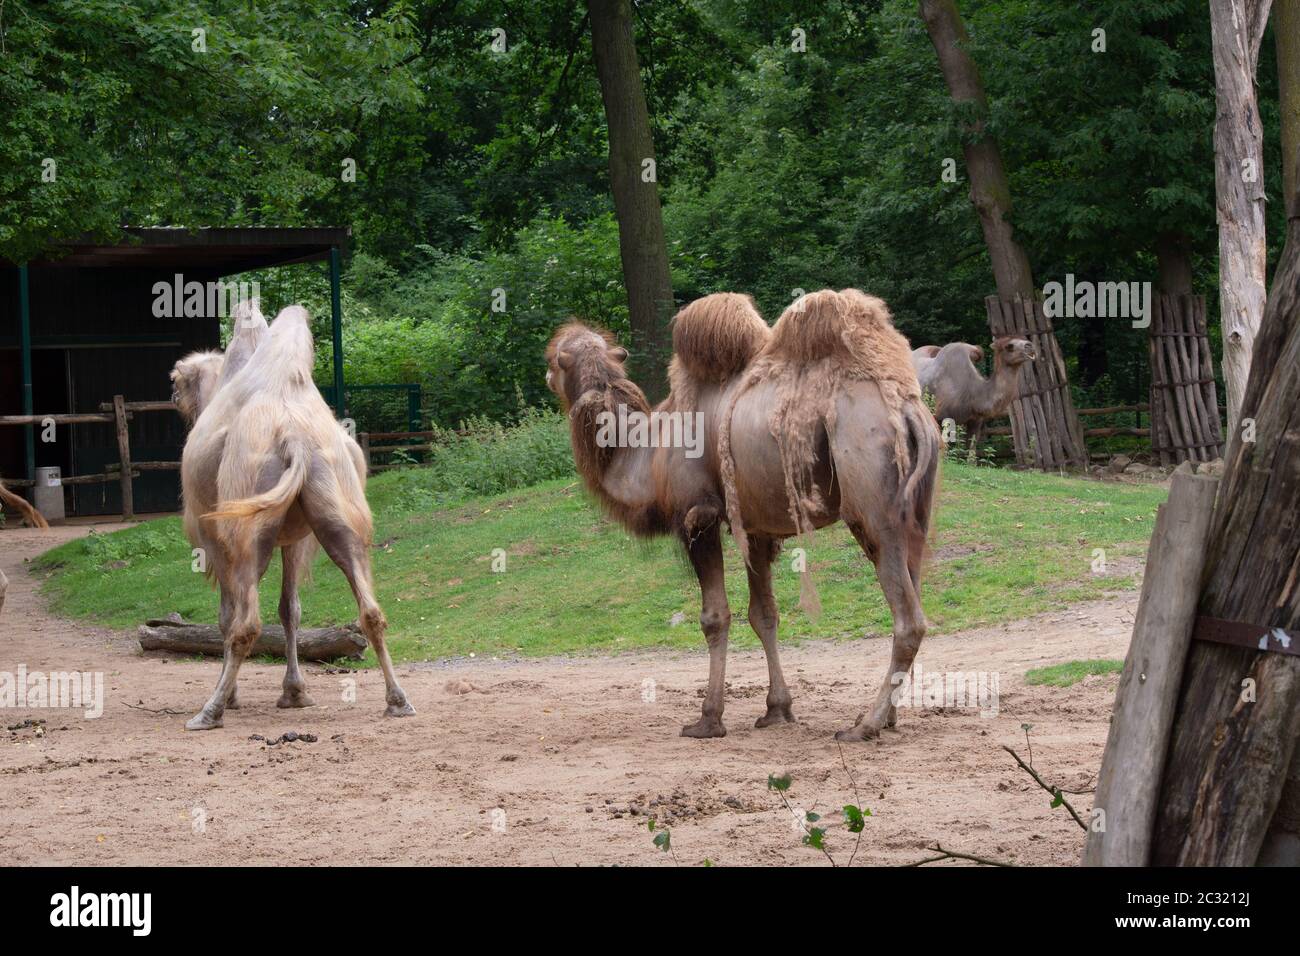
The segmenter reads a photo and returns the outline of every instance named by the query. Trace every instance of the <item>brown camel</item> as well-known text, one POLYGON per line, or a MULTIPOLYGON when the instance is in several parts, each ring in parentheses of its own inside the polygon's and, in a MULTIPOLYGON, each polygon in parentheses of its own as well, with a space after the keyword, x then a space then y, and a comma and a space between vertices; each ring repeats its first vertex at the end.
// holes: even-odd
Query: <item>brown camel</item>
POLYGON ((201 711, 186 724, 188 730, 222 727, 224 710, 235 704, 238 670, 261 631, 257 586, 277 545, 282 551, 283 581, 279 613, 285 631, 287 667, 279 707, 311 706, 297 660, 296 638, 301 615, 297 586, 308 572, 317 541, 349 580, 358 605, 360 627, 375 651, 386 679, 388 716, 405 716, 415 713, 398 683, 383 637, 388 622, 374 597, 369 555, 373 520, 364 494, 365 466, 361 449, 334 418, 312 381, 314 354, 308 313, 298 305, 284 309, 268 329, 261 317, 243 313, 226 354, 196 353, 178 362, 172 375, 177 405, 193 424, 182 457, 185 529, 192 543, 205 551, 208 571, 221 588, 220 623, 225 642, 225 661, 216 689, 201 711))
POLYGON ((862 741, 896 720, 890 690, 908 673, 927 626, 919 601, 920 575, 937 478, 939 437, 922 401, 904 338, 895 331, 885 304, 856 290, 822 291, 801 297, 770 330, 746 295, 712 294, 688 305, 674 318, 670 396, 654 410, 649 431, 664 438, 675 413, 693 416, 703 429, 702 453, 694 457, 684 442, 658 441, 610 440, 610 416, 652 414, 645 397, 623 370, 627 354, 609 334, 576 321, 559 328, 547 349, 548 383, 568 413, 575 461, 585 483, 610 514, 639 536, 674 534, 682 542, 703 590, 701 624, 709 649, 709 677, 701 718, 680 731, 690 737, 722 737, 726 653, 731 616, 725 590, 721 526, 727 520, 746 560, 750 596, 748 619, 764 646, 770 678, 765 710, 756 727, 795 720, 777 649, 778 612, 772 589, 772 567, 785 539, 843 519, 874 564, 895 620, 891 667, 872 706, 836 739, 862 741))
POLYGON ((934 396, 936 419, 951 419, 965 429, 973 456, 987 421, 1005 415, 1018 394, 1020 367, 1036 358, 1034 347, 1027 339, 1001 336, 993 341, 994 371, 992 378, 986 380, 973 364, 983 360, 983 349, 967 343, 955 342, 942 346, 924 346, 913 351, 912 358, 921 388, 934 396))
MULTIPOLYGON (((40 529, 48 529, 49 525, 41 513, 22 497, 8 490, 0 479, 0 501, 10 506, 19 512, 28 526, 40 529)), ((3 610, 8 584, 8 579, 0 569, 0 610, 3 610)))

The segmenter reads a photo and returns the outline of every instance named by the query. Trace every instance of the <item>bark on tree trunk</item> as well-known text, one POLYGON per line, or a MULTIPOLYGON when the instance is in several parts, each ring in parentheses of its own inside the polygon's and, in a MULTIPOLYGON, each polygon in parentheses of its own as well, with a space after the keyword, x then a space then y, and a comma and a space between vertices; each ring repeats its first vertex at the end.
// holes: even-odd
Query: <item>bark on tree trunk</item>
POLYGON ((1026 253, 1014 238, 1012 226, 1005 220, 1011 209, 1010 190, 997 141, 986 131, 987 99, 977 67, 965 47, 968 37, 954 0, 920 0, 920 13, 934 46, 942 73, 954 103, 971 111, 963 151, 967 172, 970 178, 970 197, 979 217, 994 274, 998 296, 1003 299, 1033 298, 1035 293, 1031 268, 1026 253))
POLYGON ((1155 250, 1158 264, 1159 291, 1172 296, 1192 295, 1192 268, 1186 237, 1175 233, 1163 233, 1158 237, 1155 250))
POLYGON ((631 358, 634 374, 653 403, 667 393, 666 369, 670 351, 669 324, 674 308, 669 263, 658 193, 654 148, 635 46, 630 0, 588 0, 594 55, 607 120, 611 187, 619 228, 621 260, 628 297, 632 335, 631 358))
MULTIPOLYGON (((1277 0, 1274 13, 1279 71, 1279 93, 1284 178, 1289 241, 1296 235, 1296 224, 1300 217, 1300 0, 1277 0)), ((1297 745, 1279 803, 1259 855, 1260 865, 1300 866, 1300 746, 1297 745)))
POLYGON ((1281 125, 1284 189, 1288 219, 1300 216, 1300 0, 1276 0, 1274 18, 1279 76, 1279 102, 1282 119, 1281 125))
POLYGON ((1229 433, 1236 430, 1250 369, 1253 346, 1265 308, 1266 292, 1265 200, 1262 163, 1262 129, 1255 90, 1258 55, 1272 0, 1211 0, 1210 15, 1216 86, 1216 118, 1214 138, 1220 265, 1220 304, 1223 339, 1223 369, 1227 396, 1229 433))
MULTIPOLYGON (((1253 865, 1261 859, 1266 836, 1286 785, 1300 730, 1300 656, 1197 641, 1188 657, 1154 838, 1154 865, 1253 865)), ((1263 322, 1255 344, 1250 379, 1241 403, 1242 414, 1256 420, 1255 441, 1243 441, 1239 432, 1231 437, 1210 536, 1200 610, 1205 616, 1294 631, 1300 628, 1300 497, 1300 219, 1292 219, 1263 322)), ((1275 821, 1287 829, 1297 825, 1293 817, 1275 821)), ((1289 815, 1294 806, 1287 802, 1281 812, 1289 815)))

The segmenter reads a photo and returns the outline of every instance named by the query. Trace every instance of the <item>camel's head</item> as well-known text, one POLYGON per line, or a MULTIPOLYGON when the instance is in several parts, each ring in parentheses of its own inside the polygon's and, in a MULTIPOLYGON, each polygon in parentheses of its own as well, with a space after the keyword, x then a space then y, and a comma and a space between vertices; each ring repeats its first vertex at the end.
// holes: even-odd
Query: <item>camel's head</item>
POLYGON ((594 389, 605 389, 613 382, 627 378, 624 366, 628 356, 627 350, 616 343, 611 334, 576 321, 572 321, 560 327, 553 336, 546 350, 548 368, 546 378, 548 388, 558 396, 563 406, 568 409, 582 393, 594 389))
POLYGON ((214 351, 193 352, 177 361, 170 375, 172 383, 172 398, 187 426, 192 426, 207 405, 216 389, 224 361, 222 353, 214 351))
POLYGON ((1026 339, 1011 337, 999 337, 992 342, 992 349, 996 361, 1012 366, 1017 366, 1035 360, 1036 354, 1033 344, 1026 339))

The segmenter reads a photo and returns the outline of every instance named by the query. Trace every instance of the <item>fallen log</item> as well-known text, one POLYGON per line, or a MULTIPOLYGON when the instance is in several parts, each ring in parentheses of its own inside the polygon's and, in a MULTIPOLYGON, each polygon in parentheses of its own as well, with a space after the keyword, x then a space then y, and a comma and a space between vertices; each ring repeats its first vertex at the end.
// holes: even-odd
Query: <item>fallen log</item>
MULTIPOLYGON (((224 653, 224 642, 217 626, 189 623, 174 617, 149 620, 138 628, 138 638, 142 650, 159 650, 221 657, 224 653)), ((348 625, 300 631, 297 639, 298 657, 303 660, 328 661, 340 658, 361 659, 367 646, 367 641, 355 622, 348 625)), ((285 657, 285 644, 283 628, 277 625, 264 625, 251 654, 285 657)))

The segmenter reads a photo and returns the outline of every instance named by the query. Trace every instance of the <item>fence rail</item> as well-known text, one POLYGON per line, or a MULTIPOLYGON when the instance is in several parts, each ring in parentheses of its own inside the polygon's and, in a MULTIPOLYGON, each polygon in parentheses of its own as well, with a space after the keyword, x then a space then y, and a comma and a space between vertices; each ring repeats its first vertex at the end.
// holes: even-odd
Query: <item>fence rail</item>
MULTIPOLYGON (((65 413, 38 415, 18 415, 0 416, 0 426, 40 426, 50 423, 58 425, 89 424, 111 424, 115 426, 119 455, 119 465, 102 473, 82 475, 60 476, 60 485, 84 485, 116 482, 120 484, 123 521, 134 517, 133 492, 132 481, 144 472, 178 470, 181 462, 150 461, 133 463, 131 459, 128 423, 136 414, 178 410, 172 401, 149 401, 127 402, 122 395, 115 395, 112 402, 100 403, 101 413, 65 413)), ((38 483, 32 479, 6 479, 5 484, 14 487, 33 487, 38 483)))

